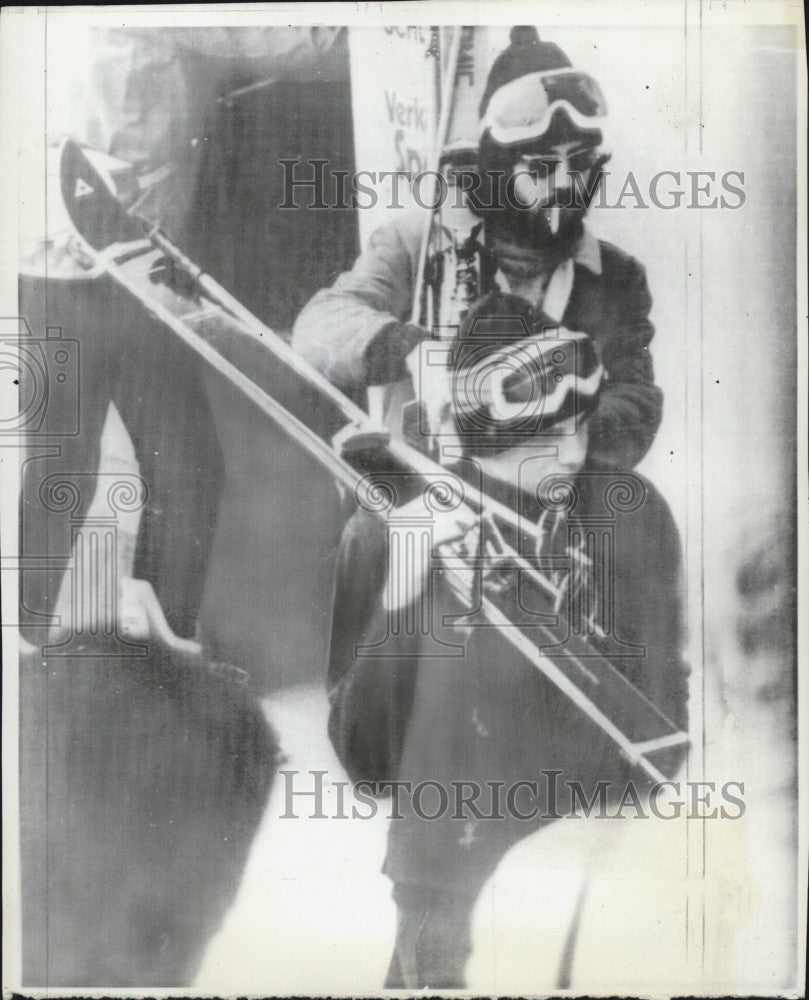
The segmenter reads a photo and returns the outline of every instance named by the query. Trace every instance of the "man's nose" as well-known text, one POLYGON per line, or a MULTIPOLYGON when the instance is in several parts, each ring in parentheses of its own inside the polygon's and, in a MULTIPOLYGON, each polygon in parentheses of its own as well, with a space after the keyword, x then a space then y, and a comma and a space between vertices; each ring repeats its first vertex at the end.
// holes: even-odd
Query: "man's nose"
POLYGON ((569 171, 567 161, 560 161, 555 167, 552 177, 552 187, 554 191, 569 191, 572 186, 572 178, 569 171))
POLYGON ((563 208, 568 205, 573 183, 566 160, 561 160, 549 166, 544 176, 535 174, 521 166, 515 169, 513 180, 513 191, 518 202, 526 207, 541 208, 556 204, 563 208))

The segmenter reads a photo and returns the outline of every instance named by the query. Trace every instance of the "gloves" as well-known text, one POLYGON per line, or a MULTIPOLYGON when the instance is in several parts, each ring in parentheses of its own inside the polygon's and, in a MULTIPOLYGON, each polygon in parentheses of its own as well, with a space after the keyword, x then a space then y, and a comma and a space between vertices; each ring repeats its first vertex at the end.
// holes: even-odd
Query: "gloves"
POLYGON ((370 386, 386 384, 404 379, 409 374, 405 359, 421 341, 430 338, 428 330, 414 324, 391 322, 381 329, 365 349, 366 384, 370 386))
POLYGON ((406 366, 410 373, 416 397, 424 415, 429 433, 433 436, 452 432, 454 428, 452 414, 453 410, 452 383, 448 351, 439 347, 438 342, 432 340, 431 346, 421 343, 417 344, 406 359, 406 366))

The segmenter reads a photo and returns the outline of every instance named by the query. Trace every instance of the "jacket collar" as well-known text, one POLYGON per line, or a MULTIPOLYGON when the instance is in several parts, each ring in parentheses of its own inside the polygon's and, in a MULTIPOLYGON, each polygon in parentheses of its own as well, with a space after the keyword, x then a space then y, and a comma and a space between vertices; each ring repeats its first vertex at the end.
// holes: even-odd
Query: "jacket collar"
MULTIPOLYGON (((601 243, 586 226, 573 255, 560 264, 551 276, 544 293, 541 309, 551 322, 561 323, 569 301, 574 282, 575 264, 583 266, 596 275, 602 275, 601 243)), ((494 282, 503 292, 510 293, 512 289, 506 276, 498 269, 494 275, 494 282)), ((531 301, 524 293, 520 292, 526 298, 531 301)))
POLYGON ((575 265, 582 265, 596 275, 601 275, 602 269, 600 243, 586 226, 574 254, 560 265, 552 275, 546 289, 542 309, 546 316, 554 323, 561 324, 569 302, 575 278, 575 265))

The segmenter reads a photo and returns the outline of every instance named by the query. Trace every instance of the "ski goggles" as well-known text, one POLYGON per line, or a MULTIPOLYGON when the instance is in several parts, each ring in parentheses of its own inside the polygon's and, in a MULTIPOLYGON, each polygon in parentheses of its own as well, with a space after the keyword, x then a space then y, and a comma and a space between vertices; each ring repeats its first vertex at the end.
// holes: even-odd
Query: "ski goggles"
POLYGON ((494 141, 503 145, 510 145, 539 137, 547 131, 554 113, 559 109, 563 110, 577 127, 589 130, 600 128, 607 114, 607 104, 598 83, 589 75, 571 68, 527 74, 501 87, 492 95, 480 124, 480 136, 488 131, 494 141))

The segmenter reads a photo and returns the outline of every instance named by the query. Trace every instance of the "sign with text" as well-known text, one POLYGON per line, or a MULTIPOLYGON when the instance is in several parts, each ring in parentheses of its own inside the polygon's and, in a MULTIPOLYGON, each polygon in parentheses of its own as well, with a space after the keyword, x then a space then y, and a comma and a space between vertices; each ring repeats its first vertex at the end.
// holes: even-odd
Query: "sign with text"
POLYGON ((438 76, 438 53, 430 26, 396 26, 351 28, 349 35, 350 59, 356 166, 358 171, 358 204, 364 209, 360 214, 360 238, 363 245, 374 230, 385 221, 386 213, 392 206, 412 204, 411 186, 413 177, 428 168, 435 137, 438 76), (361 185, 367 185, 368 193, 363 193, 361 185))

